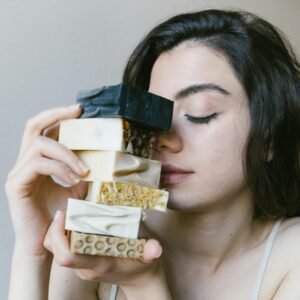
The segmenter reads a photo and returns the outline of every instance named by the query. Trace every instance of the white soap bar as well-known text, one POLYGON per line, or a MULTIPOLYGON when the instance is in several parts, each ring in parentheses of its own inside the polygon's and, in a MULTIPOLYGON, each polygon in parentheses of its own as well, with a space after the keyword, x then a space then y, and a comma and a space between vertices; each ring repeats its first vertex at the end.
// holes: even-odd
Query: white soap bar
POLYGON ((155 189, 143 186, 136 185, 128 183, 115 182, 89 182, 88 194, 85 200, 101 204, 140 207, 144 209, 150 209, 162 211, 166 211, 169 193, 164 190, 155 189))
POLYGON ((92 118, 88 119, 75 119, 65 120, 61 122, 60 127, 59 138, 59 142, 68 148, 72 150, 106 150, 125 151, 125 147, 124 143, 123 134, 124 129, 123 126, 123 120, 119 118, 92 118))
POLYGON ((69 198, 68 203, 66 216, 65 229, 68 230, 96 234, 137 239, 142 212, 141 208, 122 206, 114 206, 102 205, 82 200, 73 199, 69 198))
POLYGON ((158 188, 159 184, 161 168, 161 162, 153 160, 147 159, 124 153, 112 151, 75 151, 74 152, 90 169, 89 173, 80 179, 83 181, 117 181, 155 188, 158 188))
POLYGON ((152 143, 154 138, 154 134, 151 130, 140 127, 120 118, 88 118, 86 119, 73 119, 65 120, 60 123, 59 142, 71 150, 101 150, 118 151, 130 153, 140 157, 149 158, 151 157, 152 149, 152 143))

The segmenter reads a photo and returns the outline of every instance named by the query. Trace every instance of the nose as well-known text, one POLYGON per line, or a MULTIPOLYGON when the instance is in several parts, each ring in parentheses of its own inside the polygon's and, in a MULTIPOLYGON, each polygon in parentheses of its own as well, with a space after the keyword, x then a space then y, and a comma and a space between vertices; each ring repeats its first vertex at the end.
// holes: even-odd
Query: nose
POLYGON ((170 152, 176 153, 181 151, 183 146, 182 140, 178 134, 177 134, 175 129, 171 129, 170 131, 163 132, 159 132, 157 135, 156 140, 153 147, 156 151, 160 153, 165 151, 170 152))

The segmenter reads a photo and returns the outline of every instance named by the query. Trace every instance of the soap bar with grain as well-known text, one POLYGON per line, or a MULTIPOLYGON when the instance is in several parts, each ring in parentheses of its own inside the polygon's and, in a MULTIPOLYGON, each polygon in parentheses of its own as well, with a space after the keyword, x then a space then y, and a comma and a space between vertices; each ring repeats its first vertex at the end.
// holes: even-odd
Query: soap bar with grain
POLYGON ((162 211, 166 211, 168 198, 168 192, 163 190, 155 189, 143 186, 136 185, 128 183, 116 182, 90 182, 89 185, 88 196, 87 194, 86 200, 97 203, 101 204, 140 207, 144 209, 150 209, 162 211))

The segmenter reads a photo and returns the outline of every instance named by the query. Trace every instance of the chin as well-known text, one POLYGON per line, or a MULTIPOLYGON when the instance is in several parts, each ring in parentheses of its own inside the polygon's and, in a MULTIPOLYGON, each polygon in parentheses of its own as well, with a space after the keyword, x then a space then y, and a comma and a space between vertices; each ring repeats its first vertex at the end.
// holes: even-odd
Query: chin
POLYGON ((179 212, 195 212, 198 205, 193 205, 192 203, 188 202, 186 198, 184 199, 175 198, 175 199, 170 196, 168 203, 168 209, 179 212))
POLYGON ((204 212, 211 209, 216 204, 214 199, 209 198, 204 196, 203 194, 199 195, 198 193, 191 195, 187 192, 182 193, 184 192, 177 190, 178 191, 173 190, 169 190, 169 195, 168 208, 171 210, 179 212, 192 213, 199 213, 204 212))

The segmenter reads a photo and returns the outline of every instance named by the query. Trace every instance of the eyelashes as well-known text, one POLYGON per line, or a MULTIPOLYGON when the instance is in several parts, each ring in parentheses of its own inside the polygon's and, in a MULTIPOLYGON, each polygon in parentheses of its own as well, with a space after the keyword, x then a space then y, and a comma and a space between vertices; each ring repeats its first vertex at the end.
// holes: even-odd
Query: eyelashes
POLYGON ((198 124, 207 124, 212 120, 216 118, 217 118, 218 114, 217 113, 213 113, 213 114, 206 116, 201 117, 188 115, 186 114, 184 115, 188 121, 198 124))

